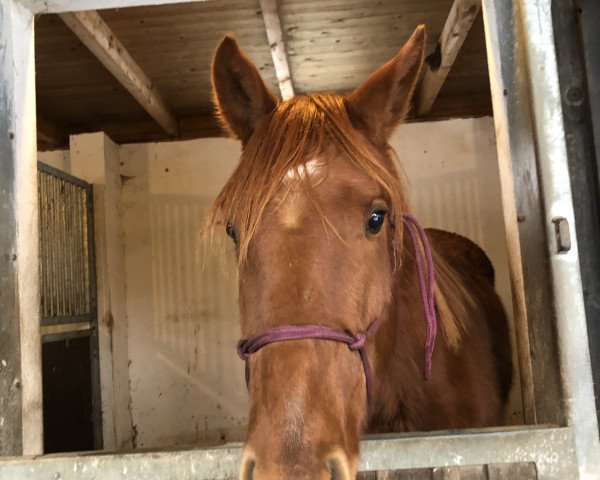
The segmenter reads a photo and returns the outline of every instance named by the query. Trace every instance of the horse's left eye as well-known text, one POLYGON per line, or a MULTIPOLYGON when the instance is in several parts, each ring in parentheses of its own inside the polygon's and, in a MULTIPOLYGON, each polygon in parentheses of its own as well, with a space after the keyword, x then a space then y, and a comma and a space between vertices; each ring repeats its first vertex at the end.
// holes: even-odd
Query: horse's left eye
POLYGON ((383 225, 385 217, 385 212, 380 210, 379 210, 372 213, 367 221, 365 229, 367 234, 375 234, 379 233, 383 225))
POLYGON ((226 232, 226 234, 235 242, 233 243, 237 243, 237 239, 235 231, 233 227, 230 223, 227 223, 225 228, 226 232))

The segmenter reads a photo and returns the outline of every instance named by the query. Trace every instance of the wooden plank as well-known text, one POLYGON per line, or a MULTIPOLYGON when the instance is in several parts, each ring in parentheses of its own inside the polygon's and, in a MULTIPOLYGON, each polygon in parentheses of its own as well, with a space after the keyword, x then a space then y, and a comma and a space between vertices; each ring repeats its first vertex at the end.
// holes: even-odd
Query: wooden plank
POLYGON ((378 472, 363 472, 358 474, 357 479, 358 480, 378 480, 378 472))
POLYGON ((274 66, 282 99, 286 100, 294 96, 294 90, 281 26, 278 10, 277 0, 260 0, 261 9, 274 66))
POLYGON ((535 463, 528 463, 522 464, 492 464, 487 466, 488 480, 504 480, 508 479, 513 480, 537 480, 538 477, 535 463))
POLYGON ((431 469, 411 469, 409 470, 400 470, 393 472, 380 474, 378 478, 380 480, 432 480, 432 474, 431 469))
POLYGON ((486 39, 501 186, 513 304, 525 422, 530 423, 565 424, 565 415, 558 354, 556 327, 546 237, 546 231, 534 140, 534 126, 530 108, 531 100, 526 78, 521 74, 526 68, 525 49, 514 49, 522 23, 518 22, 514 30, 505 26, 515 24, 513 6, 501 0, 484 0, 484 21, 486 25, 486 39))
POLYGON ((389 471, 367 472, 359 473, 357 480, 431 480, 431 469, 427 468, 428 469, 421 469, 399 470, 389 471))
POLYGON ((426 69, 418 91, 417 102, 419 115, 424 115, 430 110, 446 78, 481 7, 481 0, 454 0, 453 4, 441 35, 435 52, 426 59, 426 69))
POLYGON ((0 212, 0 322, 0 455, 41 454, 43 449, 42 418, 40 311, 39 304, 38 249, 37 154, 36 150, 35 87, 33 16, 15 0, 0 1, 0 104, 0 212))
POLYGON ((0 349, 2 360, 0 368, 0 410, 4 422, 0 431, 0 456, 19 455, 22 450, 21 425, 21 391, 17 383, 20 377, 20 349, 17 290, 17 276, 14 255, 16 248, 16 209, 14 192, 15 174, 15 153, 13 147, 14 132, 12 132, 15 114, 13 110, 14 94, 11 88, 16 81, 12 73, 12 46, 11 2, 0 2, 0 51, 7 52, 0 57, 0 123, 0 131, 9 133, 0 136, 0 158, 4 159, 0 164, 0 239, 0 311, 0 349))
POLYGON ((70 12, 76 11, 93 10, 127 7, 144 6, 169 4, 201 2, 209 0, 18 0, 34 14, 70 12))
POLYGON ((359 473, 357 480, 504 480, 508 479, 513 480, 537 480, 537 472, 535 463, 505 463, 503 464, 495 464, 476 466, 459 466, 427 468, 403 470, 394 470, 366 472, 359 473))
POLYGON ((84 11, 72 13, 62 13, 58 15, 100 61, 169 135, 177 136, 177 122, 153 84, 97 12, 93 11, 84 11))
MULTIPOLYGON (((115 142, 119 144, 158 141, 168 141, 172 139, 153 122, 149 121, 107 123, 97 124, 97 131, 103 131, 115 142)), ((196 138, 217 137, 223 136, 222 130, 218 122, 215 117, 210 114, 204 117, 190 118, 183 118, 179 123, 179 132, 178 140, 187 140, 196 138)), ((71 132, 74 133, 83 133, 87 130, 80 132, 71 132)))
MULTIPOLYGON (((407 468, 427 468, 431 465, 444 465, 458 461, 465 464, 516 463, 536 462, 539 478, 558 480, 577 478, 572 432, 570 428, 554 429, 531 429, 522 431, 442 433, 421 434, 395 436, 387 435, 376 438, 366 438, 361 441, 360 469, 373 471, 400 470, 407 468)), ((206 480, 237 478, 243 447, 239 442, 220 447, 159 451, 141 451, 125 453, 75 453, 33 457, 0 459, 0 478, 14 480, 47 479, 49 474, 62 480, 98 480, 100 471, 103 479, 122 478, 124 470, 130 478, 148 478, 150 471, 152 478, 168 478, 206 480)))
POLYGON ((432 474, 432 480, 487 480, 486 469, 484 466, 464 466, 460 467, 448 467, 434 468, 432 474))
POLYGON ((37 117, 37 134, 38 142, 42 142, 48 146, 57 147, 66 145, 68 142, 68 134, 59 126, 45 118, 38 116, 37 117))

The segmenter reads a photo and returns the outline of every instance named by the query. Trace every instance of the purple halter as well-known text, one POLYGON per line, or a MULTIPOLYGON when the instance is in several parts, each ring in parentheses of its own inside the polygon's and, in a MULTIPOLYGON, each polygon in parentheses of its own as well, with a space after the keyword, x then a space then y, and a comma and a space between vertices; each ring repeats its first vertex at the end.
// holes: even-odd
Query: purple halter
MULTIPOLYGON (((329 340, 346 343, 351 351, 358 350, 364 369, 366 384, 367 401, 370 405, 372 392, 372 380, 370 366, 366 352, 364 348, 366 340, 376 332, 380 322, 380 317, 376 317, 364 332, 359 332, 355 336, 344 331, 336 330, 326 326, 310 324, 306 325, 288 325, 272 328, 254 336, 240 341, 237 348, 238 355, 245 363, 245 377, 247 386, 249 385, 250 373, 248 360, 249 356, 268 344, 285 341, 311 339, 329 340)), ((437 319, 435 309, 435 283, 432 257, 427 238, 423 229, 416 218, 407 213, 402 213, 403 222, 409 233, 414 251, 419 284, 427 328, 425 351, 424 378, 429 379, 431 375, 431 360, 435 343, 437 327, 437 319), (428 285, 426 285, 419 245, 419 239, 423 247, 428 275, 428 285)), ((394 273, 396 262, 396 251, 394 238, 395 226, 392 218, 390 226, 392 238, 394 261, 394 273)))

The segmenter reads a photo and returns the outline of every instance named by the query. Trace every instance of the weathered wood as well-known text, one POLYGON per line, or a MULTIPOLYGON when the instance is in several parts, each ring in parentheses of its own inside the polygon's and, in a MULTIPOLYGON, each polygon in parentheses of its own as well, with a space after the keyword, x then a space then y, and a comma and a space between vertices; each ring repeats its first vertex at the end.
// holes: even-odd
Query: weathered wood
POLYGON ((0 1, 0 159, 0 300, 0 455, 38 454, 42 452, 42 440, 41 342, 39 321, 38 234, 37 169, 36 154, 33 16, 15 0, 0 1))
MULTIPOLYGON (((105 132, 113 141, 119 144, 140 142, 163 141, 173 140, 154 122, 150 120, 141 122, 113 123, 100 123, 97 127, 97 131, 105 132)), ((191 118, 182 118, 179 123, 179 131, 178 140, 186 140, 195 138, 218 137, 223 135, 222 130, 215 117, 211 115, 206 115, 205 117, 191 118)), ((85 130, 81 132, 75 131, 71 133, 84 133, 85 130)))
MULTIPOLYGON (((275 92, 279 88, 265 31, 265 26, 259 3, 230 0, 226 2, 213 1, 99 11, 102 18, 148 76, 177 119, 212 115, 212 101, 210 90, 210 61, 216 44, 224 32, 231 32, 259 69, 268 86, 275 92)), ((355 87, 380 65, 395 55, 418 21, 426 23, 430 32, 441 32, 451 3, 446 0, 419 2, 412 0, 382 0, 374 3, 368 0, 331 1, 325 2, 291 0, 279 3, 279 13, 295 94, 324 90, 345 93, 355 87)), ((56 15, 36 16, 37 103, 39 111, 56 123, 69 129, 68 133, 98 131, 105 125, 155 123, 141 108, 138 103, 99 62, 56 15)), ((491 114, 483 25, 478 16, 430 113, 420 118, 435 119, 491 114)), ((125 142, 165 140, 172 137, 155 126, 150 137, 145 132, 137 138, 130 129, 125 142)), ((428 51, 432 51, 438 34, 428 41, 428 51)), ((181 121, 178 139, 184 135, 181 121)), ((120 139, 111 132, 110 136, 120 143, 120 139)), ((42 149, 49 146, 40 142, 42 149)))
MULTIPOLYGON (((585 307, 596 402, 596 412, 600 417, 600 301, 600 249, 600 193, 598 164, 595 149, 600 153, 600 138, 596 139, 596 148, 594 142, 591 103, 596 101, 600 110, 600 98, 590 98, 590 82, 585 76, 594 74, 585 70, 583 54, 586 49, 585 37, 580 37, 582 15, 596 15, 600 22, 600 4, 596 3, 593 11, 592 4, 583 5, 573 0, 553 0, 553 19, 555 30, 555 42, 562 99, 562 111, 567 143, 567 152, 575 212, 575 231, 580 257, 580 265, 584 294, 585 307), (580 8, 588 8, 582 12, 580 8)), ((600 60, 595 60, 599 64, 596 68, 600 71, 600 60)), ((600 77, 596 89, 600 91, 600 77)))
POLYGON ((495 464, 476 466, 462 466, 442 467, 402 470, 375 471, 359 473, 358 480, 536 480, 538 479, 535 463, 507 463, 503 464, 495 464))
POLYGON ((527 463, 525 464, 492 464, 487 466, 487 476, 488 480, 536 480, 538 477, 536 467, 534 463, 527 463))
POLYGON ((483 4, 491 87, 503 204, 517 343, 525 422, 530 423, 564 424, 565 416, 558 355, 555 317, 548 260, 549 255, 534 140, 534 129, 529 88, 522 73, 526 68, 525 51, 513 48, 522 34, 520 22, 515 22, 514 4, 498 0, 484 0, 483 4), (515 29, 503 27, 515 24, 515 29))
POLYGON ((432 480, 432 469, 412 469, 410 470, 406 470, 398 471, 387 473, 380 473, 377 479, 384 480, 432 480))
MULTIPOLYGON (((589 91, 590 109, 595 145, 596 159, 600 163, 600 60, 600 35, 598 35, 598 27, 600 20, 600 3, 596 0, 578 0, 577 5, 579 8, 580 35, 584 46, 583 55, 585 62, 585 68, 587 79, 587 87, 589 91)), ((598 162, 597 166, 596 178, 600 185, 600 167, 598 162)))
POLYGON ((487 480, 486 470, 484 466, 466 466, 462 467, 448 467, 434 468, 432 474, 432 480, 487 480))
POLYGON ((0 58, 0 132, 4 132, 0 137, 0 177, 0 254, 0 349, 1 355, 0 378, 0 415, 2 422, 0 429, 0 456, 17 455, 21 453, 21 391, 19 387, 20 377, 20 337, 17 294, 16 296, 17 276, 15 259, 16 243, 16 210, 14 186, 15 182, 14 120, 14 93, 12 89, 16 80, 12 74, 13 43, 11 18, 12 2, 1 2, 0 7, 0 51, 5 52, 0 58))
POLYGON ((282 29, 278 11, 277 0, 260 0, 261 9, 276 75, 283 100, 286 100, 294 96, 294 91, 282 29))
POLYGON ((522 29, 521 40, 526 57, 526 71, 519 75, 528 81, 531 93, 531 107, 534 118, 536 156, 543 210, 543 222, 547 238, 546 247, 548 263, 550 267, 553 299, 553 310, 555 314, 561 379, 566 420, 573 430, 577 452, 578 471, 581 479, 597 475, 600 470, 600 445, 590 361, 583 289, 579 264, 580 259, 576 241, 572 238, 571 248, 563 249, 558 242, 554 223, 558 218, 575 226, 575 218, 562 109, 550 0, 536 0, 519 4, 518 19, 522 29))
POLYGON ((63 21, 100 61, 169 135, 177 136, 177 121, 170 111, 159 93, 148 77, 96 11, 84 11, 58 14, 63 21))
POLYGON ((419 115, 424 115, 430 110, 448 74, 481 7, 481 0, 454 0, 436 49, 426 60, 425 72, 418 91, 417 102, 419 115))
POLYGON ((357 480, 378 480, 378 472, 362 472, 364 473, 359 473, 357 477, 357 480))
MULTIPOLYGON (((572 433, 568 428, 555 429, 532 429, 524 431, 468 432, 454 434, 387 436, 376 438, 367 438, 361 441, 360 469, 384 472, 418 468, 427 470, 432 465, 443 465, 458 462, 462 465, 506 463, 523 463, 536 462, 539 478, 557 480, 577 478, 572 433)), ((47 478, 49 474, 62 480, 90 480, 122 478, 124 470, 131 479, 150 478, 207 480, 237 478, 243 448, 242 444, 229 444, 222 447, 202 449, 172 450, 159 452, 147 451, 113 454, 70 454, 0 460, 0 478, 15 480, 28 480, 32 478, 47 478)))
POLYGON ((54 123, 38 115, 37 120, 37 135, 38 141, 48 145, 48 146, 55 147, 64 146, 68 144, 68 134, 60 127, 54 123))
POLYGON ((48 13, 53 13, 114 8, 155 5, 183 3, 202 2, 208 0, 20 0, 33 14, 48 13))

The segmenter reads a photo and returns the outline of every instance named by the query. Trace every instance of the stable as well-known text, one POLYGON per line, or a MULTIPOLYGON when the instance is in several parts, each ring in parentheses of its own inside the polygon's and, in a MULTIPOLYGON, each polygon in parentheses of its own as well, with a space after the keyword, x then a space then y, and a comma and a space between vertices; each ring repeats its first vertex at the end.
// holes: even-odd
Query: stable
POLYGON ((600 111, 592 90, 598 85, 591 20, 600 10, 582 1, 580 18, 571 2, 443 0, 412 2, 195 1, 106 0, 2 0, 0 7, 2 66, 0 168, 2 214, 0 289, 0 454, 0 478, 231 478, 237 475, 248 416, 243 366, 234 353, 239 334, 235 267, 200 244, 200 229, 208 208, 236 165, 240 146, 223 136, 212 114, 208 68, 213 49, 224 33, 233 33, 259 69, 268 85, 284 99, 309 91, 351 91, 377 66, 394 55, 417 23, 425 22, 429 30, 426 65, 410 120, 390 140, 410 180, 414 209, 425 224, 465 234, 483 247, 495 266, 499 294, 510 317, 516 378, 503 427, 478 431, 438 432, 367 437, 362 441, 360 469, 365 478, 596 478, 600 473, 600 452, 593 378, 598 378, 598 269, 598 171, 595 163, 600 111))

